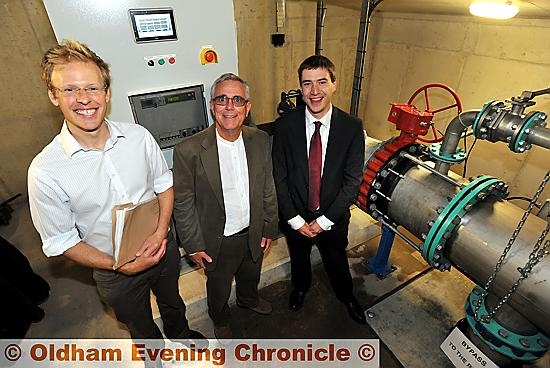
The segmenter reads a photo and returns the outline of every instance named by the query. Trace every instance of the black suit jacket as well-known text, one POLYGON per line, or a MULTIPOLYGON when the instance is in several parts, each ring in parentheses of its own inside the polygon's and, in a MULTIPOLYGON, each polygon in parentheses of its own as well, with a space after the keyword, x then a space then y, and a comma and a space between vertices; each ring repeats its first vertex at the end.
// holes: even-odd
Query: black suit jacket
MULTIPOLYGON (((189 253, 205 251, 212 257, 213 261, 209 267, 216 267, 226 219, 215 130, 215 124, 208 128, 176 145, 173 164, 175 203, 173 212, 177 231, 184 249, 189 253)), ((262 236, 273 239, 278 232, 277 200, 273 181, 269 139, 268 135, 259 129, 243 126, 243 137, 248 164, 250 211, 249 246, 254 260, 258 259, 263 251, 260 245, 262 236)))
MULTIPOLYGON (((336 225, 340 223, 348 223, 350 215, 349 208, 356 198, 362 178, 364 161, 364 140, 362 124, 360 120, 333 106, 329 135, 321 183, 320 211, 315 218, 323 214, 336 225)), ((273 145, 273 169, 281 217, 285 222, 298 215, 310 222, 311 216, 308 212, 308 188, 309 184, 307 144, 306 140, 305 109, 299 108, 288 113, 275 121, 275 131, 273 145)))

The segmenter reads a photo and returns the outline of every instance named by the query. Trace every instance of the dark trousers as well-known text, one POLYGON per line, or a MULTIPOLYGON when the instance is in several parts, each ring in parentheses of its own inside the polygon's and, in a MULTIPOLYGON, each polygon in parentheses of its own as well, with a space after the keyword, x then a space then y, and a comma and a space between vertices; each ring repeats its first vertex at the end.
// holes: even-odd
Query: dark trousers
POLYGON ((50 288, 48 283, 41 277, 34 272, 26 256, 21 253, 17 248, 5 239, 0 236, 0 287, 4 302, 0 303, 0 338, 24 338, 25 335, 32 322, 38 322, 44 315, 44 311, 40 308, 36 306, 46 300, 49 295, 50 288))
POLYGON ((186 307, 179 293, 178 282, 180 267, 180 255, 176 246, 173 241, 169 241, 165 255, 157 265, 139 274, 129 276, 109 270, 94 270, 93 275, 101 300, 114 310, 117 320, 123 323, 128 327, 132 339, 163 339, 162 333, 153 321, 150 299, 151 290, 155 296, 163 324, 164 331, 167 338, 172 339, 183 339, 189 337, 190 332, 187 320, 185 315, 186 307))
POLYGON ((322 232, 312 239, 302 235, 298 231, 288 228, 285 232, 291 260, 291 277, 294 288, 307 293, 311 285, 312 275, 310 255, 312 247, 314 244, 318 247, 322 260, 325 269, 332 287, 338 299, 343 302, 349 302, 353 297, 353 286, 346 252, 346 248, 348 244, 348 223, 334 225, 331 230, 322 232))
POLYGON ((244 234, 223 238, 220 250, 216 264, 214 268, 206 267, 207 285, 207 299, 209 315, 215 325, 219 326, 228 325, 230 321, 230 310, 228 305, 228 301, 230 296, 232 279, 235 277, 236 287, 236 296, 238 303, 253 307, 258 305, 259 300, 258 289, 263 255, 254 263, 248 244, 248 233, 244 234))

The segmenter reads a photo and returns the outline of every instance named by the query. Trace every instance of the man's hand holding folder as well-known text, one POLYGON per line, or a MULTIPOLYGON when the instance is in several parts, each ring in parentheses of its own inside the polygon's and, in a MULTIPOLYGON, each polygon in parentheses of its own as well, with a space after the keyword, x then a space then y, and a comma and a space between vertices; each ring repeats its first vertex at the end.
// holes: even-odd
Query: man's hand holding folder
POLYGON ((166 250, 167 240, 163 238, 163 241, 156 244, 156 247, 150 247, 140 255, 135 257, 135 259, 121 266, 117 270, 117 271, 127 275, 131 275, 139 273, 148 269, 158 264, 164 255, 166 250))
POLYGON ((158 230, 157 228, 159 216, 159 202, 157 196, 151 199, 137 204, 138 205, 128 204, 120 205, 113 208, 113 254, 114 264, 113 268, 124 274, 132 274, 140 272, 149 268, 158 263, 165 253, 167 240, 166 239, 166 231, 158 230))

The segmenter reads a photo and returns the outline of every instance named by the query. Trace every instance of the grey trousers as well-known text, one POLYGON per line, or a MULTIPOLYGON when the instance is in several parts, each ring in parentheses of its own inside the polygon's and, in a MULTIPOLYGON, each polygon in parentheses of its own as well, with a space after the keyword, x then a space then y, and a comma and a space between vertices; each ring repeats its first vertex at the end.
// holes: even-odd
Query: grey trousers
POLYGON ((230 296, 232 279, 235 277, 236 287, 236 295, 237 301, 241 304, 254 307, 258 305, 259 300, 258 287, 260 276, 263 255, 254 263, 248 244, 248 233, 244 234, 232 236, 223 238, 215 268, 206 267, 207 285, 207 300, 209 316, 216 326, 228 325, 230 321, 230 310, 228 305, 228 301, 230 296))
POLYGON ((163 324, 163 328, 167 339, 184 339, 189 337, 190 332, 186 315, 186 307, 179 293, 178 282, 180 267, 180 255, 174 241, 169 241, 167 247, 165 255, 157 265, 141 273, 129 276, 111 270, 94 270, 93 275, 101 300, 114 310, 117 319, 128 327, 132 339, 163 339, 162 333, 154 322, 152 315, 150 296, 151 290, 155 296, 163 324))

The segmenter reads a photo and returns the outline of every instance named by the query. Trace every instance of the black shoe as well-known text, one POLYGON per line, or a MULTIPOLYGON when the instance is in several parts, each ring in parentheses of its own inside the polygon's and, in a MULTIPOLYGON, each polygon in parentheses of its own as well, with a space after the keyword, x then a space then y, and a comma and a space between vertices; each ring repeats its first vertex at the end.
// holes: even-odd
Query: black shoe
POLYGON ((219 326, 214 325, 214 333, 216 338, 220 344, 224 345, 228 345, 232 342, 233 336, 232 330, 230 325, 217 325, 219 326))
POLYGON ((348 302, 345 302, 344 305, 345 305, 349 315, 354 321, 360 324, 366 324, 366 319, 365 314, 363 309, 354 297, 353 299, 348 302))
POLYGON ((176 341, 188 347, 190 347, 192 343, 197 349, 204 349, 208 348, 209 344, 208 340, 203 334, 199 332, 194 330, 190 330, 189 335, 186 337, 180 337, 176 339, 173 339, 173 341, 176 341))
POLYGON ((190 330, 190 333, 188 338, 192 340, 203 340, 207 338, 203 335, 203 334, 199 332, 194 330, 190 330))
POLYGON ((30 314, 30 318, 33 323, 37 323, 41 321, 44 318, 45 314, 44 310, 42 308, 38 307, 34 307, 33 309, 32 307, 32 311, 30 314))
POLYGON ((292 311, 297 311, 302 308, 303 305, 306 292, 294 289, 291 293, 289 299, 289 309, 292 311))

